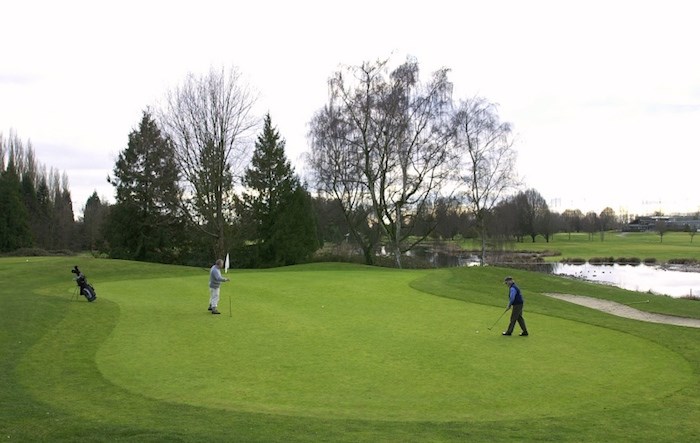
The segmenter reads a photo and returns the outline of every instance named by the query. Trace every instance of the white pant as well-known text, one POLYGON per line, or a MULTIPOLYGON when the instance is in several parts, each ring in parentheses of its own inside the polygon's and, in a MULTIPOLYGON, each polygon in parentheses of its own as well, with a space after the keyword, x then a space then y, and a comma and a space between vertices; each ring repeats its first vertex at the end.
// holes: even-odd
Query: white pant
POLYGON ((210 301, 209 303, 212 308, 217 308, 220 296, 220 288, 210 288, 210 301))

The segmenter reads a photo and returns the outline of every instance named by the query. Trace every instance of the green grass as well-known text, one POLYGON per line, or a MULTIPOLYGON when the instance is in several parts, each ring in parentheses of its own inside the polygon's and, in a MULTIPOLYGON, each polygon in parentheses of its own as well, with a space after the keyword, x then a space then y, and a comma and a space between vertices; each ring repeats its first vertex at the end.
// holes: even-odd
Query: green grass
MULTIPOLYGON (((666 262, 671 259, 690 258, 700 261, 700 235, 692 240, 688 233, 682 232, 666 232, 662 241, 659 235, 653 232, 635 233, 606 232, 603 237, 598 233, 591 236, 585 233, 558 233, 551 237, 548 243, 539 235, 533 243, 529 237, 521 243, 514 243, 515 250, 520 250, 540 252, 554 252, 558 254, 547 259, 557 261, 566 258, 582 258, 587 260, 594 257, 605 257, 624 258, 635 257, 641 259, 654 258, 660 263, 666 262)), ((470 250, 476 246, 469 242, 461 245, 470 250)))
MULTIPOLYGON (((2 390, 0 394, 0 438, 11 441, 100 440, 119 441, 507 441, 511 440, 592 441, 688 441, 700 438, 700 426, 694 416, 699 406, 700 330, 631 321, 545 297, 540 292, 566 292, 629 302, 650 296, 546 275, 492 267, 445 270, 394 270, 342 264, 320 264, 268 270, 228 272, 233 282, 223 285, 219 317, 207 313, 207 270, 151 264, 81 258, 79 264, 97 291, 96 303, 74 298, 70 269, 76 258, 0 259, 0 310, 3 314, 0 332, 2 390), (525 293, 530 338, 499 336, 507 317, 489 331, 506 304, 503 274, 513 274, 525 293)), ((642 308, 700 319, 699 302, 651 296, 642 308)))

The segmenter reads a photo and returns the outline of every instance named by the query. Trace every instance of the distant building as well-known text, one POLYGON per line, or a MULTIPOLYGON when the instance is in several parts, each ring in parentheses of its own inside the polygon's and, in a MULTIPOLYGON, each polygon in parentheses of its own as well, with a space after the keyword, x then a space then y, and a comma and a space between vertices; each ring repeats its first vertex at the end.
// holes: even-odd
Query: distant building
POLYGON ((622 227, 622 231, 627 232, 643 232, 655 230, 658 222, 665 222, 667 230, 672 231, 696 231, 700 230, 700 217, 697 214, 693 215, 656 216, 641 216, 636 218, 622 227))

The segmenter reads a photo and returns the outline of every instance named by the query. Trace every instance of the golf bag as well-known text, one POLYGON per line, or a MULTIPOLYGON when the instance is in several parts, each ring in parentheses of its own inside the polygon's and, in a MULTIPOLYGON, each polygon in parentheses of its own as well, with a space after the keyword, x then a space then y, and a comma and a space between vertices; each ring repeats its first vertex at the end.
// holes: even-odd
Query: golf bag
POLYGON ((75 279, 81 295, 85 296, 89 303, 96 299, 96 295, 94 287, 87 282, 86 278, 83 273, 79 269, 77 265, 70 271, 76 275, 75 279))

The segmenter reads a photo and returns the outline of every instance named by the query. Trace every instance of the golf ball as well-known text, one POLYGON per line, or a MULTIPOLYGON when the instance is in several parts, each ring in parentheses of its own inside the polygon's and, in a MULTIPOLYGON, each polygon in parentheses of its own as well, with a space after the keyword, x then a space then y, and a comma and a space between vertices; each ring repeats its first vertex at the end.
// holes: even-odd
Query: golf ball
POLYGON ((478 334, 479 332, 477 329, 476 333, 478 334))

